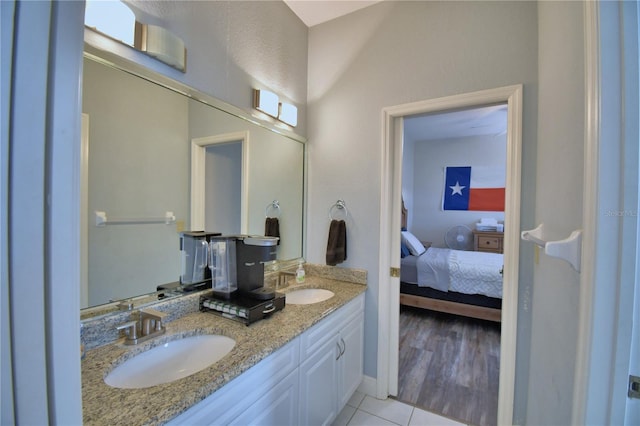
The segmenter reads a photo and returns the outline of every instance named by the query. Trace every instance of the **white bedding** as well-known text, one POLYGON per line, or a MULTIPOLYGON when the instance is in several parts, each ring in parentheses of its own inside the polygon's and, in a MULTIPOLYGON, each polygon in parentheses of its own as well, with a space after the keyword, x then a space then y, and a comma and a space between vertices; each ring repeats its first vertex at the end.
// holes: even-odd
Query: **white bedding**
POLYGON ((502 278, 503 258, 502 254, 445 249, 432 247, 416 259, 417 281, 418 286, 430 287, 442 291, 451 291, 468 294, 480 294, 495 298, 502 298, 502 278))

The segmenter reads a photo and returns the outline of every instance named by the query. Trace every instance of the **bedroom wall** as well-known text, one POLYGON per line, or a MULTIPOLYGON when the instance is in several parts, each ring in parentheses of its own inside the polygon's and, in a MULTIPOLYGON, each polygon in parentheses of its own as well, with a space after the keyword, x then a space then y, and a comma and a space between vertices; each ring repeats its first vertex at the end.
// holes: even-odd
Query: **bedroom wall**
MULTIPOLYGON (((537 4, 533 2, 382 2, 335 20, 310 28, 309 35, 308 139, 309 161, 307 239, 307 257, 310 262, 324 263, 328 228, 327 210, 339 198, 344 199, 351 215, 347 228, 349 243, 348 259, 341 266, 367 269, 369 277, 365 313, 365 374, 374 378, 377 374, 378 277, 381 161, 381 111, 384 107, 433 98, 522 83, 524 87, 522 190, 522 227, 533 226, 533 200, 535 196, 537 109, 537 4)), ((516 420, 522 422, 528 384, 528 342, 529 334, 527 313, 523 312, 519 325, 516 388, 516 420)), ((522 246, 519 282, 521 294, 526 294, 531 284, 533 249, 522 246)), ((521 309, 526 309, 525 301, 521 299, 521 309)))
MULTIPOLYGON (((441 140, 420 141, 416 142, 413 154, 409 157, 413 163, 413 196, 412 208, 408 210, 411 218, 411 226, 407 228, 422 241, 430 241, 434 247, 446 247, 444 238, 446 233, 452 226, 463 225, 475 230, 475 224, 482 218, 492 218, 504 222, 504 212, 452 211, 442 211, 442 201, 444 186, 444 167, 449 166, 482 166, 505 169, 506 165, 506 134, 497 136, 493 135, 441 140)), ((403 180, 403 194, 405 189, 403 180)))

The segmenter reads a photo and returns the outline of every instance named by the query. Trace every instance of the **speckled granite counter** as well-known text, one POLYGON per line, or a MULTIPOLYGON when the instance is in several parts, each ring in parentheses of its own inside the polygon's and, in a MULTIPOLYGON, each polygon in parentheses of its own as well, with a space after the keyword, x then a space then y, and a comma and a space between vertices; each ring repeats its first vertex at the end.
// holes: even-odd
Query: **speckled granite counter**
POLYGON ((280 291, 285 292, 301 288, 323 288, 333 291, 335 296, 323 302, 307 305, 286 305, 285 309, 265 319, 248 326, 207 313, 190 313, 166 324, 166 334, 136 346, 124 346, 121 341, 88 351, 82 365, 83 423, 89 425, 137 425, 162 424, 199 402, 245 371, 366 290, 366 285, 327 278, 330 274, 321 268, 307 268, 307 273, 315 273, 305 280, 304 284, 291 286, 280 291), (105 375, 121 362, 139 353, 172 340, 196 334, 221 334, 235 339, 236 345, 228 355, 208 368, 185 378, 170 383, 143 389, 118 389, 107 386, 103 380, 105 375))

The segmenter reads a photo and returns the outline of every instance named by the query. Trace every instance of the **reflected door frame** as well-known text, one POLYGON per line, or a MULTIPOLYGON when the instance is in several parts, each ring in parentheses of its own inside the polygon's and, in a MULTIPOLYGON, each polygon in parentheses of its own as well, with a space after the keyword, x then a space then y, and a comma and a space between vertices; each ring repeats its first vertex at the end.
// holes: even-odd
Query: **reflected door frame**
POLYGON ((498 103, 507 103, 507 149, 504 250, 503 297, 501 327, 499 393, 498 400, 498 424, 512 424, 515 380, 520 227, 521 158, 522 142, 522 84, 505 87, 433 99, 384 108, 382 116, 382 169, 380 203, 381 218, 380 223, 378 309, 378 357, 377 362, 376 397, 383 399, 390 395, 397 395, 398 385, 399 311, 399 275, 393 271, 399 271, 401 198, 403 143, 403 120, 405 116, 482 106, 498 103))
POLYGON ((249 131, 235 132, 192 139, 191 144, 191 189, 190 230, 205 230, 206 190, 206 153, 207 147, 223 144, 232 143, 241 143, 242 149, 241 198, 241 234, 246 234, 248 229, 248 183, 249 178, 248 174, 249 168, 248 160, 249 142, 249 131))

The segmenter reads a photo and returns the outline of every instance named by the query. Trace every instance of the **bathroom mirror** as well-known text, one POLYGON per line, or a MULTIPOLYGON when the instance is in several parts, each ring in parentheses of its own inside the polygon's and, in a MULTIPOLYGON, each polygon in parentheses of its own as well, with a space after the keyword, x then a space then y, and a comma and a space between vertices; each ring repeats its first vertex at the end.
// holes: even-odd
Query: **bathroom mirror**
POLYGON ((304 140, 273 128, 236 111, 229 112, 220 101, 146 70, 130 69, 128 63, 101 58, 93 50, 85 53, 83 76, 83 182, 82 233, 83 239, 82 308, 93 307, 122 299, 153 294, 159 285, 178 281, 181 271, 179 231, 200 230, 191 228, 191 186, 192 142, 209 138, 224 141, 207 147, 205 180, 206 210, 205 230, 229 235, 238 234, 264 235, 266 217, 278 217, 281 241, 278 247, 278 260, 302 257, 303 235, 304 140), (246 140, 234 140, 232 135, 243 135, 246 140), (230 217, 238 220, 217 220, 221 217, 230 217))

